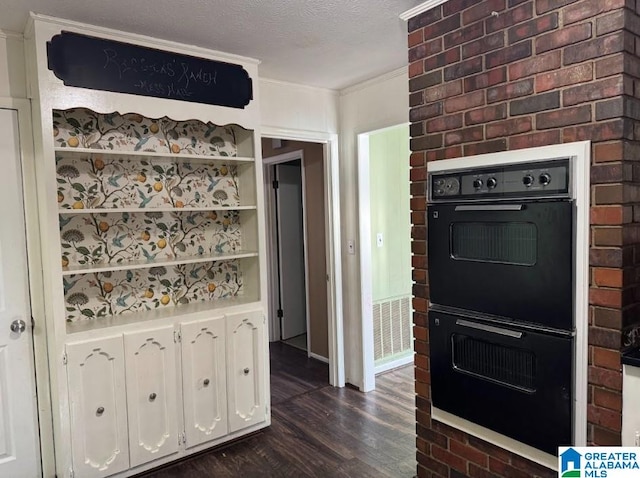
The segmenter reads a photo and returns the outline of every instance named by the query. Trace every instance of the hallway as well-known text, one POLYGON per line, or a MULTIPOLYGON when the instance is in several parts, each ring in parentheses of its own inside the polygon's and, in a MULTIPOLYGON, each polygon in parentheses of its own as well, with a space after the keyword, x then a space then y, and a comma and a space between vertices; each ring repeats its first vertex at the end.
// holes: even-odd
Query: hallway
POLYGON ((193 457, 159 470, 142 475, 146 478, 263 477, 385 477, 390 478, 413 477, 415 473, 415 412, 413 366, 408 366, 377 376, 377 389, 365 395, 351 388, 338 389, 328 385, 328 368, 326 364, 307 358, 304 352, 281 343, 272 343, 270 347, 271 365, 272 425, 267 429, 240 441, 193 457))

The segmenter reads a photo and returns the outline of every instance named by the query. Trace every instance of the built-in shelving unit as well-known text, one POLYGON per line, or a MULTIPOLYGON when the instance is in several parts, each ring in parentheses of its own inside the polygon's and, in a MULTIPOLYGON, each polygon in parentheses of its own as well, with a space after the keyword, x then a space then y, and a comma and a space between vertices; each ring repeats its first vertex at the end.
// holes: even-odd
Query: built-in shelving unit
MULTIPOLYGON (((168 99, 78 88, 65 85, 49 68, 47 44, 64 30, 159 49, 158 41, 76 24, 59 24, 53 19, 35 17, 27 44, 33 100, 40 239, 42 246, 46 328, 48 383, 39 384, 51 392, 56 477, 66 478, 127 477, 258 430, 270 425, 266 301, 266 275, 262 169, 259 145, 259 105, 255 99, 241 109, 168 99)), ((228 56, 173 44, 167 50, 229 62, 228 56)), ((257 85, 257 61, 235 58, 253 83, 257 85)))

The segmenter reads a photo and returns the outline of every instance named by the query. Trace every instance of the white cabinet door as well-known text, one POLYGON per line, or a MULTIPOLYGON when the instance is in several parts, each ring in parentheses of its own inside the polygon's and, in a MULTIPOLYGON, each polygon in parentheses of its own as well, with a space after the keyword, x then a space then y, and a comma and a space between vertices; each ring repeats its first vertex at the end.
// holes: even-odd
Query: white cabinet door
POLYGON ((67 344, 67 371, 70 406, 73 468, 77 477, 104 477, 129 468, 129 456, 127 426, 124 357, 122 336, 96 340, 67 344))
POLYGON ((131 466, 136 466, 178 451, 177 412, 176 398, 177 394, 176 363, 173 325, 124 335, 126 363, 126 378, 131 466))
POLYGON ((226 435, 228 431, 227 418, 227 397, 225 358, 225 321, 224 316, 212 319, 189 322, 181 324, 182 342, 182 373, 186 443, 188 448, 226 435))
POLYGON ((268 359, 264 351, 265 331, 263 315, 262 311, 253 311, 248 313, 227 315, 227 369, 228 391, 229 421, 229 431, 233 432, 260 422, 265 419, 265 363, 268 359))

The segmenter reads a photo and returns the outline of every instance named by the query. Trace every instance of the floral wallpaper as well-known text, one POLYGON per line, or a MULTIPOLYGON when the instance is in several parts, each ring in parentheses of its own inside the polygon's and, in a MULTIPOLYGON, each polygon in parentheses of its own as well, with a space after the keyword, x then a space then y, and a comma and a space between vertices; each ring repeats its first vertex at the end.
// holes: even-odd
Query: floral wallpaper
POLYGON ((57 200, 60 209, 110 208, 199 207, 203 208, 226 207, 235 207, 239 205, 240 197, 237 166, 222 164, 207 164, 183 161, 173 161, 167 158, 141 159, 135 160, 125 157, 104 157, 92 154, 85 158, 67 157, 59 151, 56 156, 57 187, 57 200))
POLYGON ((71 322, 101 318, 116 315, 150 310, 172 305, 177 306, 198 301, 222 299, 234 297, 242 293, 242 278, 238 260, 198 264, 189 264, 170 267, 156 266, 144 269, 95 273, 66 276, 63 279, 66 308, 66 321, 71 322))
POLYGON ((219 126, 195 120, 183 121, 175 121, 168 118, 151 119, 132 113, 122 115, 118 113, 100 114, 87 109, 77 108, 66 110, 53 110, 53 128, 54 142, 57 147, 104 149, 128 152, 142 151, 147 152, 165 152, 175 154, 187 153, 209 156, 237 156, 237 131, 241 129, 236 126, 219 126))
POLYGON ((81 265, 127 263, 129 262, 163 260, 194 256, 232 253, 240 251, 242 246, 239 216, 238 211, 184 211, 170 212, 151 211, 142 213, 112 212, 71 215, 60 214, 60 230, 63 267, 81 265))
POLYGON ((88 320, 202 301, 225 299, 242 294, 241 259, 169 266, 158 265, 153 262, 184 258, 238 252, 243 249, 239 212, 218 210, 240 206, 238 170, 242 165, 221 159, 207 160, 206 156, 237 157, 238 135, 248 136, 239 126, 218 126, 194 120, 175 121, 168 118, 150 119, 137 114, 99 114, 85 108, 53 111, 54 146, 72 151, 76 148, 96 150, 89 152, 56 151, 57 195, 63 268, 108 264, 145 263, 142 269, 66 275, 62 277, 68 322, 88 320), (68 214, 73 209, 97 209, 102 211, 80 214, 68 214), (133 156, 138 152, 161 153, 158 157, 133 156), (196 159, 170 157, 181 154, 200 155, 196 159), (133 212, 126 209, 144 209, 133 212))

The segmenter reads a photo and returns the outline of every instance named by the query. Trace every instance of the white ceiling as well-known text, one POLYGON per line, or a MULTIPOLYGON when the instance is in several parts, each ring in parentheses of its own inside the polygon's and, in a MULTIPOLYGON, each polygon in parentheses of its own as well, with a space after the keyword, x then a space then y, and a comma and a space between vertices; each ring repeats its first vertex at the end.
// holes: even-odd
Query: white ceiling
POLYGON ((399 14, 421 3, 419 0, 127 0, 0 0, 0 31, 23 32, 29 11, 169 40, 259 59, 261 77, 320 87, 339 89, 393 70, 407 64, 407 24, 399 18, 399 14))

